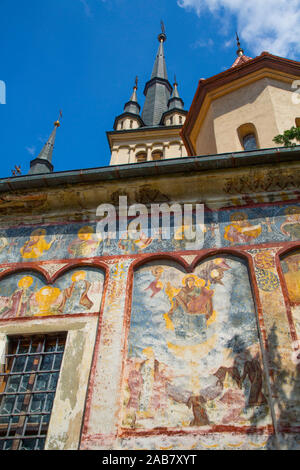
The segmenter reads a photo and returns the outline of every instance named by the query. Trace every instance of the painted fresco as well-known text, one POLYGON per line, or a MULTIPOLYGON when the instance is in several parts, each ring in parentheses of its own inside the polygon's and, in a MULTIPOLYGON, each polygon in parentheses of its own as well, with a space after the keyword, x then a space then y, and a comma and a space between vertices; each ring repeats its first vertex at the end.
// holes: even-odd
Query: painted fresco
POLYGON ((234 210, 225 210, 218 213, 221 241, 222 246, 254 245, 256 244, 292 241, 300 240, 300 206, 294 205, 285 205, 283 206, 271 205, 248 208, 242 208, 234 210))
MULTIPOLYGON (((51 224, 39 226, 14 227, 0 230, 0 263, 11 262, 29 262, 40 260, 90 258, 98 256, 107 256, 162 252, 169 252, 190 250, 189 243, 184 237, 180 239, 181 229, 171 230, 171 238, 165 241, 160 233, 154 238, 142 232, 136 240, 132 238, 129 231, 122 233, 117 233, 117 239, 103 240, 100 234, 96 232, 96 222, 92 221, 83 223, 51 224)), ((205 211, 204 243, 197 249, 205 249, 279 242, 296 241, 300 239, 300 207, 294 204, 281 206, 275 205, 268 205, 257 207, 205 211)), ((173 222, 171 217, 171 227, 173 222)))
POLYGON ((300 338, 300 252, 298 251, 285 257, 282 261, 282 266, 284 274, 286 285, 288 290, 290 305, 292 310, 293 318, 298 338, 300 338))
POLYGON ((232 426, 263 425, 271 423, 266 395, 255 311, 250 286, 247 267, 241 260, 228 257, 224 258, 216 257, 204 262, 196 268, 192 274, 187 274, 174 264, 158 262, 146 265, 135 272, 128 349, 123 388, 123 427, 129 429, 151 429, 159 427, 180 428, 211 426, 215 425, 232 426))
POLYGON ((0 319, 61 315, 69 314, 98 312, 100 309, 102 294, 104 275, 101 271, 90 268, 84 268, 82 269, 74 269, 69 271, 58 279, 53 285, 45 285, 44 279, 36 273, 30 272, 24 272, 9 276, 0 281, 0 319))

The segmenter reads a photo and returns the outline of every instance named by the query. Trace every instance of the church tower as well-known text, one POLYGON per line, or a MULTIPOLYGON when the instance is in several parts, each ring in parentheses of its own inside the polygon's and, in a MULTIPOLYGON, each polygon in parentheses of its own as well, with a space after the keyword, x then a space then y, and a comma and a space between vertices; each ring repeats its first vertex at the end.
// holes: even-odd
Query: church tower
POLYGON ((136 77, 132 95, 125 105, 123 113, 117 116, 114 123, 114 130, 107 133, 111 154, 111 165, 134 163, 184 157, 187 155, 185 148, 180 136, 180 132, 188 111, 184 111, 184 103, 179 95, 177 79, 175 78, 173 88, 168 80, 164 49, 164 44, 166 40, 166 36, 163 23, 162 30, 158 37, 159 45, 150 79, 145 85, 144 91, 145 99, 141 115, 137 96, 138 82, 136 77))

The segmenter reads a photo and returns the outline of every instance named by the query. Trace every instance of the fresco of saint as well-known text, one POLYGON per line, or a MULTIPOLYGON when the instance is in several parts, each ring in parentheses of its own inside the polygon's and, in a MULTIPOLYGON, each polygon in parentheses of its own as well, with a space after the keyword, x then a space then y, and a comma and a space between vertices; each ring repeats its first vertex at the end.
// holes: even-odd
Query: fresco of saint
POLYGON ((285 210, 286 216, 286 220, 281 224, 280 229, 283 234, 289 237, 292 241, 296 241, 300 239, 300 207, 294 206, 295 207, 290 207, 285 210))
POLYGON ((250 224, 247 214, 242 212, 232 214, 230 218, 232 223, 225 227, 224 239, 229 241, 232 245, 239 244, 251 244, 256 238, 260 236, 262 232, 262 228, 260 224, 256 225, 250 224))
POLYGON ((86 311, 90 311, 93 306, 93 302, 89 298, 88 294, 91 284, 90 282, 86 280, 86 275, 85 271, 77 271, 71 276, 72 283, 70 286, 64 289, 63 294, 62 300, 57 310, 61 313, 66 313, 70 312, 75 313, 80 313, 86 311))
POLYGON ((212 297, 214 292, 205 286, 205 281, 200 279, 193 275, 187 275, 183 280, 183 286, 178 293, 173 299, 173 305, 165 317, 166 321, 171 320, 174 326, 175 330, 177 336, 185 337, 188 332, 196 330, 205 331, 207 326, 207 323, 213 314, 213 310, 212 297))
POLYGON ((102 242, 102 238, 101 234, 95 234, 93 227, 89 226, 84 226, 79 229, 78 232, 77 238, 70 243, 68 247, 68 251, 74 259, 75 258, 88 257, 95 256, 99 246, 102 242))
POLYGON ((122 252, 126 254, 135 253, 140 253, 149 246, 150 246, 153 240, 151 237, 147 237, 144 232, 138 231, 138 236, 136 237, 137 232, 133 229, 126 231, 128 232, 123 233, 119 240, 118 245, 122 252))
POLYGON ((288 292, 289 301, 291 308, 294 322, 298 337, 300 337, 300 255, 299 251, 287 255, 281 262, 286 284, 288 292))
POLYGON ((21 256, 25 259, 38 258, 42 256, 44 252, 49 250, 55 241, 57 237, 53 237, 51 241, 48 244, 45 238, 46 234, 46 229, 35 229, 31 234, 29 239, 23 246, 20 250, 21 256))
POLYGON ((104 274, 99 270, 91 268, 87 268, 81 271, 75 270, 67 271, 65 274, 58 278, 54 285, 45 285, 43 279, 34 274, 20 275, 20 274, 9 276, 0 281, 0 319, 19 317, 40 317, 66 314, 87 313, 99 311, 101 303, 104 278, 104 274))
POLYGON ((290 302, 292 306, 300 306, 300 253, 298 254, 293 254, 284 259, 284 269, 285 273, 284 274, 286 283, 288 290, 290 302))
POLYGON ((45 286, 35 293, 35 299, 38 306, 38 310, 35 314, 35 316, 44 316, 59 315, 60 313, 58 309, 59 305, 58 305, 57 301, 61 293, 60 289, 50 286, 45 286))
POLYGON ((139 268, 135 274, 130 328, 128 342, 128 353, 123 382, 123 427, 133 429, 151 429, 162 427, 181 429, 216 425, 229 426, 250 426, 257 419, 261 425, 271 424, 271 419, 265 392, 264 377, 255 312, 247 267, 244 261, 229 256, 225 258, 213 257, 198 265, 192 274, 187 274, 170 262, 163 264, 157 261, 139 268))
POLYGON ((24 317, 32 315, 31 302, 34 296, 33 289, 32 291, 31 287, 34 281, 33 276, 23 276, 18 282, 18 288, 13 292, 11 296, 7 297, 0 297, 0 318, 24 317))

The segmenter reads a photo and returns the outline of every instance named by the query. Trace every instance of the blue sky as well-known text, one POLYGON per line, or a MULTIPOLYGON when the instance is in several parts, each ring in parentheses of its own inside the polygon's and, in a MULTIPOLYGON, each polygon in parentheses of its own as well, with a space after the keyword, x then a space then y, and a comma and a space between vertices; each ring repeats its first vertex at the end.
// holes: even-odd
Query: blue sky
POLYGON ((246 54, 254 57, 263 50, 300 60, 298 34, 300 23, 300 0, 253 0, 249 6, 238 0, 27 0, 0 0, 0 79, 6 83, 6 105, 0 105, 0 177, 10 176, 15 164, 21 165, 23 175, 28 172, 30 160, 37 156, 52 130, 61 108, 63 112, 62 127, 58 130, 53 162, 55 171, 104 166, 109 164, 110 154, 105 132, 112 129, 115 116, 121 113, 125 102, 129 99, 135 76, 139 77, 138 99, 142 106, 144 99, 143 92, 144 84, 150 77, 158 45, 157 36, 160 30, 160 19, 165 22, 167 37, 165 50, 169 80, 173 83, 174 72, 179 83, 179 89, 187 110, 191 103, 199 78, 212 76, 231 66, 236 57, 235 30, 239 31, 246 54))

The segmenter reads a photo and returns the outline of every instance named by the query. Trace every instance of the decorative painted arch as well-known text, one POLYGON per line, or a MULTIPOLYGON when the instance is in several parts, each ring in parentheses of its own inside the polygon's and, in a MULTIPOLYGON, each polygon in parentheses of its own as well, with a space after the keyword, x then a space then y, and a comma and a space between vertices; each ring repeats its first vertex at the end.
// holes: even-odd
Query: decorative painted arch
POLYGON ((286 247, 282 249, 277 253, 276 260, 276 264, 285 302, 289 327, 293 341, 300 339, 300 242, 298 244, 286 247))
POLYGON ((65 265, 52 276, 39 266, 28 266, 16 267, 2 275, 0 281, 0 319, 9 319, 77 314, 99 313, 102 305, 103 288, 106 277, 106 270, 103 263, 90 263, 78 262, 65 265))
MULTIPOLYGON (((266 395, 262 385, 256 389, 250 371, 256 367, 259 372, 261 385, 263 381, 263 369, 257 319, 249 277, 248 264, 251 255, 231 250, 211 250, 201 253, 189 264, 179 256, 160 254, 140 258, 132 263, 132 304, 128 316, 128 337, 125 351, 122 392, 122 422, 120 434, 128 435, 154 432, 158 428, 181 430, 192 427, 194 432, 205 426, 220 427, 228 426, 232 431, 235 426, 251 425, 252 412, 247 414, 242 410, 267 406, 266 395)), ((269 413, 263 419, 265 425, 269 425, 271 421, 269 413)))

